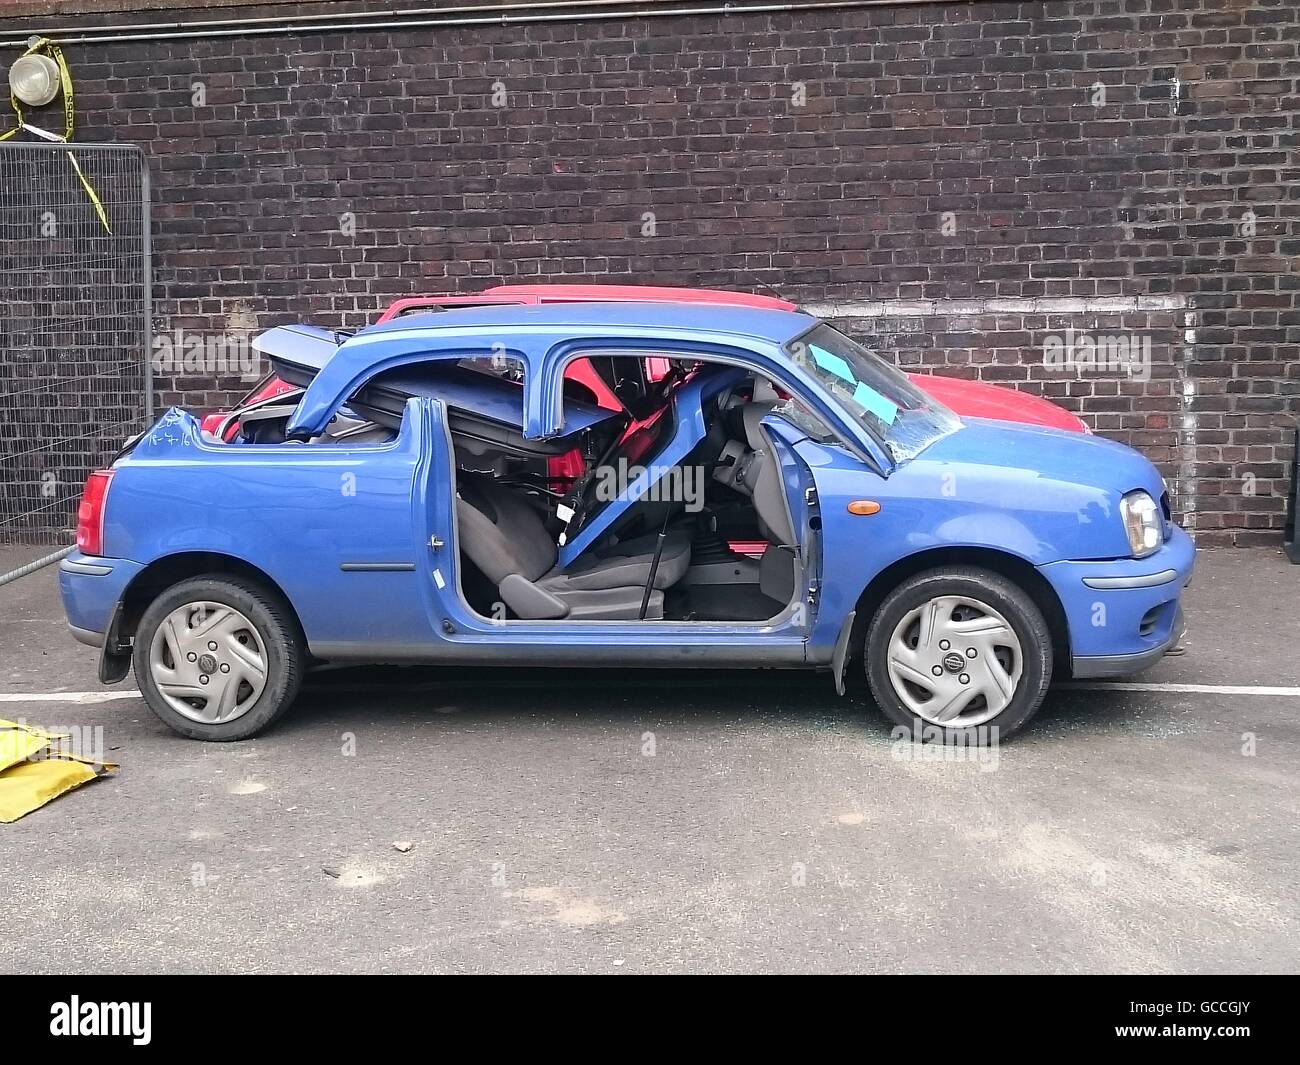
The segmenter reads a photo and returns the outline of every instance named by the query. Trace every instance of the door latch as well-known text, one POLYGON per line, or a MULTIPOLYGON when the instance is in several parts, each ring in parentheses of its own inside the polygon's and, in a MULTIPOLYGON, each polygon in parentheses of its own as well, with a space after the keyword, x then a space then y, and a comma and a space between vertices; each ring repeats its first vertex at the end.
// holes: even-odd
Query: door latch
POLYGON ((432 549, 436 550, 444 546, 444 541, 435 534, 430 537, 429 545, 432 549))

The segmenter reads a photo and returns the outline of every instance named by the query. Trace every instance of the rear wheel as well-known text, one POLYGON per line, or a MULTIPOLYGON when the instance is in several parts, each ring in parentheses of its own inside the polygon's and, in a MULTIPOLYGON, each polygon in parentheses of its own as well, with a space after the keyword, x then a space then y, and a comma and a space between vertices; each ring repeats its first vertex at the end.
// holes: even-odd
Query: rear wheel
POLYGON ((885 599, 868 628, 865 652, 866 671, 874 699, 890 720, 909 730, 915 739, 932 736, 940 729, 944 738, 986 743, 993 735, 1002 740, 1023 726, 1040 707, 1051 679, 1053 651, 1049 628, 1032 598, 1011 580, 990 571, 963 566, 927 571, 908 579, 885 599))
POLYGON ((298 626, 281 600, 253 582, 219 574, 185 580, 161 593, 147 609, 136 632, 133 665, 139 687, 152 711, 173 730, 190 738, 215 741, 241 740, 258 734, 286 711, 299 691, 304 656, 298 626))

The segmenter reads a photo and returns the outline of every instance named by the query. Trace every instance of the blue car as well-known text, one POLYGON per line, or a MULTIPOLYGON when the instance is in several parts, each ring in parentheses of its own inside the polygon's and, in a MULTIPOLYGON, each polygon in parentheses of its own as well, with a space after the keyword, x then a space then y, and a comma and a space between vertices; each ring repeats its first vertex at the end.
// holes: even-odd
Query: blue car
POLYGON ((206 433, 191 414, 172 408, 88 482, 79 513, 78 550, 61 563, 60 588, 74 636, 101 649, 100 679, 120 680, 132 665, 145 700, 161 720, 185 737, 221 741, 255 736, 291 706, 307 671, 322 663, 819 669, 843 693, 846 670, 863 667, 873 698, 888 719, 917 737, 976 743, 1011 735, 1036 713, 1053 678, 1128 675, 1156 662, 1182 635, 1180 596, 1193 571, 1194 545, 1173 522, 1161 475, 1135 450, 1085 434, 957 417, 876 355, 814 317, 776 310, 680 304, 573 304, 470 308, 395 320, 346 338, 301 326, 270 331, 258 340, 293 390, 237 413, 237 433, 206 433), (611 411, 563 372, 573 359, 587 358, 627 409, 611 411), (647 381, 646 365, 669 367, 647 381))

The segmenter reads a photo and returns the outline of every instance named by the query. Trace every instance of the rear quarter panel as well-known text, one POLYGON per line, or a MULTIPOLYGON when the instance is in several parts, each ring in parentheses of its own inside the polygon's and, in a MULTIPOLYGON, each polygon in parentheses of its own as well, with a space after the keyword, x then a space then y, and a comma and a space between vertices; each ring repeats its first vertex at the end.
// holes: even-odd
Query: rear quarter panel
POLYGON ((200 551, 232 556, 261 570, 286 594, 299 616, 309 643, 359 639, 384 643, 418 641, 429 633, 428 613, 415 572, 344 572, 342 564, 414 564, 421 537, 416 486, 424 481, 422 426, 409 407, 398 439, 392 445, 341 447, 334 445, 211 445, 201 440, 196 419, 178 410, 169 411, 117 466, 106 516, 106 553, 145 565, 175 554, 200 551))

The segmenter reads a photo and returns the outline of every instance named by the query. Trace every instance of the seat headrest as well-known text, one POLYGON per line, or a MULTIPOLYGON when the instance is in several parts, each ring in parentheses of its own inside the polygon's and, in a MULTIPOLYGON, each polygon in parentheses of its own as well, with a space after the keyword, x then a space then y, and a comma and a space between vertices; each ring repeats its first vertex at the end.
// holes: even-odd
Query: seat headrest
POLYGON ((461 474, 457 481, 457 494, 464 503, 483 514, 492 524, 498 524, 500 520, 499 508, 495 506, 491 497, 494 492, 500 490, 488 480, 470 475, 461 474))

